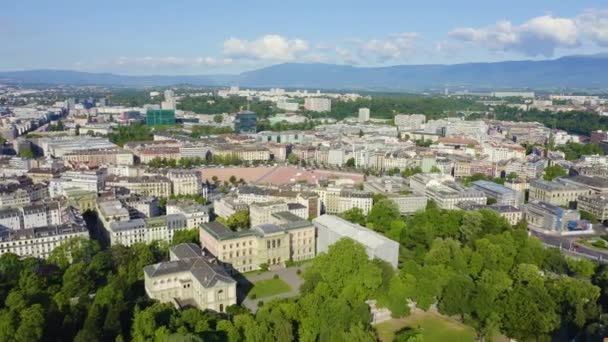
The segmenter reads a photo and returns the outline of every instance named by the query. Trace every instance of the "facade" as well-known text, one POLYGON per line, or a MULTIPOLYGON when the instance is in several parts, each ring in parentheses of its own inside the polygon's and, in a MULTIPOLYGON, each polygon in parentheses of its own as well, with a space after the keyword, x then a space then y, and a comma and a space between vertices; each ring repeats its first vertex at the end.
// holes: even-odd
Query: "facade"
POLYGON ((399 210, 402 215, 411 215, 420 210, 424 210, 426 208, 428 199, 424 196, 416 195, 388 195, 387 198, 392 201, 398 206, 399 210))
POLYGON ((200 179, 200 172, 196 171, 182 170, 172 170, 166 173, 166 177, 171 181, 172 185, 172 195, 196 195, 202 193, 202 187, 200 179))
POLYGON ((266 142, 270 142, 282 144, 300 144, 304 143, 304 133, 301 131, 283 131, 279 132, 267 131, 264 131, 257 133, 256 140, 263 143, 266 142))
POLYGON ((310 97, 305 99, 304 106, 305 110, 316 112, 330 112, 331 110, 331 99, 325 98, 320 98, 310 97))
POLYGON ((58 226, 62 224, 62 219, 63 213, 68 209, 67 205, 60 202, 48 202, 50 203, 38 204, 32 204, 17 208, 0 209, 0 229, 17 230, 28 230, 28 229, 54 226, 58 226))
POLYGON ((197 203, 197 202, 189 200, 182 201, 176 200, 170 200, 167 204, 167 209, 166 207, 167 214, 182 214, 186 217, 187 227, 189 229, 200 228, 203 223, 209 222, 209 212, 210 208, 206 206, 197 203))
POLYGON ((84 163, 94 165, 133 165, 134 161, 134 157, 131 152, 121 149, 98 149, 96 150, 91 150, 68 153, 63 156, 62 159, 73 163, 84 163))
POLYGON ((298 261, 310 259, 316 255, 315 240, 315 228, 311 223, 288 212, 279 212, 272 215, 271 223, 267 223, 252 227, 251 229, 234 232, 219 222, 215 221, 203 224, 200 233, 200 239, 202 246, 223 263, 236 272, 244 272, 258 270, 261 264, 266 264, 270 266, 283 266, 288 261, 298 261))
POLYGON ((317 230, 317 253, 327 252, 330 246, 342 238, 350 238, 364 246, 370 259, 378 258, 387 262, 395 268, 398 266, 399 244, 395 241, 389 239, 371 230, 345 220, 337 216, 331 215, 323 215, 314 219, 313 223, 317 230))
POLYGON ((175 110, 169 109, 149 109, 146 113, 146 125, 150 126, 167 125, 172 125, 176 123, 175 114, 175 110))
POLYGON ((359 108, 358 117, 358 122, 361 123, 365 123, 370 121, 370 109, 368 108, 359 108))
POLYGON ((221 266, 205 258, 200 247, 190 243, 173 246, 170 251, 170 260, 156 264, 144 267, 144 281, 146 293, 150 298, 165 303, 171 303, 180 308, 192 305, 201 310, 211 310, 223 313, 228 306, 235 305, 237 300, 236 289, 236 281, 225 272, 221 266))
POLYGON ((172 193, 172 183, 168 178, 161 176, 124 177, 118 176, 109 176, 106 181, 106 185, 111 188, 123 188, 128 189, 131 193, 145 196, 162 197, 168 198, 172 193))
POLYGON ((248 204, 240 202, 233 198, 229 197, 224 197, 214 201, 213 206, 215 215, 225 218, 230 216, 234 214, 239 211, 248 211, 249 209, 248 204))
POLYGON ((608 220, 608 197, 600 195, 582 195, 578 197, 577 206, 578 210, 589 212, 599 220, 602 221, 608 220))
MULTIPOLYGON (((56 216, 51 213, 44 213, 46 220, 31 217, 27 218, 29 228, 19 224, 19 218, 17 215, 17 220, 13 220, 13 227, 6 227, 6 217, 3 218, 0 228, 0 254, 9 253, 13 253, 23 257, 47 258, 55 248, 67 242, 73 238, 78 238, 89 239, 89 232, 83 219, 80 213, 76 208, 68 206, 62 209, 63 213, 58 216, 56 216), (22 226, 18 229, 12 228, 22 226)), ((25 219, 27 215, 33 215, 42 214, 42 211, 30 212, 26 215, 25 210, 20 218, 25 219)))
POLYGON ((468 202, 463 202, 458 205, 459 208, 469 211, 472 210, 488 209, 494 211, 507 220, 511 225, 515 225, 523 219, 523 211, 520 209, 510 205, 500 205, 496 204, 490 205, 484 205, 476 204, 468 202))
POLYGON ((154 241, 171 241, 175 231, 187 229, 187 219, 185 215, 181 214, 170 214, 168 215, 142 219, 136 219, 125 221, 119 221, 111 222, 106 228, 106 234, 111 245, 115 245, 120 244, 126 246, 130 246, 136 243, 150 243, 154 241))
POLYGON ((247 111, 236 113, 235 118, 235 132, 239 134, 255 134, 256 132, 257 115, 255 112, 247 111))
POLYGON ((567 231, 568 222, 579 220, 581 215, 575 210, 570 210, 545 202, 536 202, 524 205, 524 215, 528 224, 548 230, 559 232, 567 231))
POLYGON ((443 185, 437 185, 426 188, 426 196, 428 200, 433 200, 439 208, 452 210, 457 208, 457 204, 464 202, 471 202, 484 205, 487 204, 487 197, 483 192, 475 190, 463 190, 455 189, 451 187, 443 185))
POLYGON ((250 220, 252 227, 271 222, 271 215, 275 213, 290 210, 286 202, 280 201, 272 201, 268 202, 259 202, 253 203, 249 206, 250 220))
POLYGON ((395 125, 401 130, 407 131, 410 130, 416 130, 421 128, 426 121, 426 116, 422 114, 415 114, 409 115, 403 114, 395 115, 394 120, 395 125))
POLYGON ((579 196, 589 195, 593 192, 588 188, 571 184, 559 182, 560 181, 549 181, 541 179, 531 180, 529 187, 529 200, 549 203, 555 205, 568 206, 572 203, 578 200, 579 196))
POLYGON ((603 178, 599 177, 595 177, 583 176, 579 175, 577 176, 558 178, 557 181, 566 184, 571 184, 577 186, 584 187, 591 190, 593 192, 599 194, 608 194, 608 179, 603 178))
POLYGON ((479 191, 483 192, 487 198, 492 198, 496 200, 496 204, 503 205, 510 205, 516 207, 523 204, 524 198, 523 194, 510 188, 504 186, 490 181, 479 180, 472 183, 472 188, 479 191))

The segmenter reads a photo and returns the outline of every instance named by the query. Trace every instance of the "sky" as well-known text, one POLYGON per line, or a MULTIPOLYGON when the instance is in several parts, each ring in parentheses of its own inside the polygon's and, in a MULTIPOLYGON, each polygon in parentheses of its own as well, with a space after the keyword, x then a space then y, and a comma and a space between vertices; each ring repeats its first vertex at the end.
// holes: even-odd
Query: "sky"
POLYGON ((428 0, 424 1, 392 0, 310 0, 306 1, 278 0, 167 0, 161 1, 117 0, 5 0, 0 15, 0 70, 58 69, 138 75, 171 75, 236 73, 285 62, 345 64, 364 67, 406 64, 446 64, 531 59, 551 59, 567 55, 608 53, 608 1, 582 0, 428 0))

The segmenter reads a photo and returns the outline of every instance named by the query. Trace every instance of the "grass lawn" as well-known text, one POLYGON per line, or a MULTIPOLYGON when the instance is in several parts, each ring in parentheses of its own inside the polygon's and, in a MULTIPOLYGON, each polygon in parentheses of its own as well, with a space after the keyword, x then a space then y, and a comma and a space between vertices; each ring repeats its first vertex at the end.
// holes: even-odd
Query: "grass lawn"
POLYGON ((253 284, 253 288, 251 290, 248 294, 248 297, 251 298, 254 293, 257 299, 258 299, 279 294, 282 293, 291 291, 291 287, 287 283, 281 279, 276 279, 272 278, 258 281, 253 284))
POLYGON ((415 310, 409 316, 399 319, 394 319, 375 325, 380 341, 389 342, 394 340, 395 333, 404 328, 408 327, 421 330, 425 342, 437 342, 441 341, 460 342, 464 342, 475 341, 476 335, 474 329, 436 313, 426 312, 419 310, 415 310))

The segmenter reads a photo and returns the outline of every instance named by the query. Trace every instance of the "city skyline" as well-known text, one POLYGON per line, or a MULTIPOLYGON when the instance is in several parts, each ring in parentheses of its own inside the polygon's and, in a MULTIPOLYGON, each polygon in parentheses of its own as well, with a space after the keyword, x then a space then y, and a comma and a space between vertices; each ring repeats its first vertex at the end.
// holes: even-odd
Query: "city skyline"
POLYGON ((502 5, 471 0, 454 4, 443 1, 433 1, 414 5, 395 1, 371 2, 355 1, 309 2, 305 4, 283 3, 278 1, 217 3, 209 4, 191 1, 174 4, 156 1, 106 2, 99 9, 74 1, 55 2, 52 6, 41 1, 38 6, 18 2, 0 14, 0 44, 5 47, 0 53, 0 71, 36 69, 65 69, 95 72, 108 72, 131 75, 158 74, 197 74, 236 73, 285 62, 313 62, 371 66, 438 63, 447 64, 512 60, 557 58, 566 55, 604 53, 608 44, 608 7, 600 1, 584 1, 562 4, 546 1, 525 2, 517 1, 502 5))

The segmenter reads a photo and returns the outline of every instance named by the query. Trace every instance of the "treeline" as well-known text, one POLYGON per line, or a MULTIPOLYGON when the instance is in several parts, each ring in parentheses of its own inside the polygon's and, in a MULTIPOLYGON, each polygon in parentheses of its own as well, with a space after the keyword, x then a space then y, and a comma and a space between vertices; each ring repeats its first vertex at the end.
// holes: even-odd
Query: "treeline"
POLYGON ((514 121, 539 122, 550 128, 555 128, 578 134, 588 135, 595 130, 606 130, 608 127, 608 117, 598 115, 597 113, 582 111, 560 112, 543 111, 536 109, 532 109, 527 111, 523 111, 516 108, 512 108, 504 106, 499 106, 495 108, 494 117, 498 120, 514 121))
POLYGON ((256 129, 258 132, 263 131, 274 131, 279 132, 283 131, 296 130, 305 131, 314 129, 321 122, 313 120, 307 120, 301 123, 291 123, 284 121, 277 122, 272 124, 267 120, 258 120, 256 124, 256 129))
MULTIPOLYGON (((178 109, 195 112, 201 114, 210 114, 233 113, 238 112, 242 110, 246 110, 248 105, 246 97, 231 96, 226 98, 218 96, 184 96, 178 105, 178 109)), ((272 102, 264 101, 251 101, 249 104, 250 110, 256 112, 259 118, 265 118, 277 112, 272 102)))
POLYGON ((153 168, 162 168, 164 167, 175 168, 179 167, 184 168, 190 168, 205 165, 219 165, 223 166, 242 165, 244 161, 235 155, 230 154, 228 155, 213 155, 208 158, 201 158, 201 157, 173 159, 161 158, 157 157, 149 161, 147 165, 153 168))
POLYGON ((485 106, 478 103, 473 99, 438 97, 414 96, 388 97, 373 97, 371 100, 367 99, 360 99, 353 101, 332 101, 332 109, 330 113, 321 113, 307 112, 311 118, 332 118, 341 120, 347 117, 353 117, 358 115, 358 110, 363 107, 370 108, 370 113, 372 118, 388 119, 393 119, 396 114, 404 113, 407 114, 425 114, 427 119, 434 119, 443 118, 447 116, 446 112, 455 112, 463 110, 485 110, 485 106))
POLYGON ((208 126, 205 125, 201 126, 196 126, 192 128, 191 137, 194 138, 198 138, 202 136, 210 135, 227 134, 234 133, 234 130, 230 127, 224 127, 208 126))
POLYGON ((127 126, 119 126, 114 129, 108 136, 109 140, 114 143, 122 147, 126 143, 136 141, 146 141, 153 140, 153 136, 152 131, 150 127, 142 124, 134 124, 127 126))

